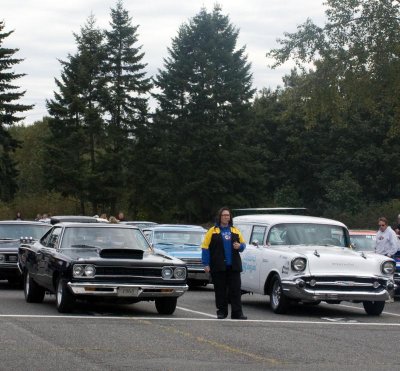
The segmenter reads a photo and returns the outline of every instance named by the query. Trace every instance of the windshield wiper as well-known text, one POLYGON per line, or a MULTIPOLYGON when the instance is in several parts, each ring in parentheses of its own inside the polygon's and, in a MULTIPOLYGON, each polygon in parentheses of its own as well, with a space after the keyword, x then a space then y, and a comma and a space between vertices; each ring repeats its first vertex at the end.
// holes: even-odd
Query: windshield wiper
POLYGON ((154 244, 159 245, 173 245, 173 243, 167 242, 157 242, 154 244))
POLYGON ((77 245, 72 245, 69 247, 73 248, 71 247, 84 248, 99 248, 99 246, 95 246, 83 244, 75 244, 77 245))
POLYGON ((191 243, 184 243, 185 246, 199 246, 199 244, 191 243))

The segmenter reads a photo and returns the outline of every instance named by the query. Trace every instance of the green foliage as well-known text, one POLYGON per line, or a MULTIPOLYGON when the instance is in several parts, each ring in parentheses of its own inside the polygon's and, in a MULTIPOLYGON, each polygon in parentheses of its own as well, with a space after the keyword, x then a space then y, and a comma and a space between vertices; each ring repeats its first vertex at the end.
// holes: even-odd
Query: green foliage
POLYGON ((13 81, 25 75, 23 74, 16 74, 11 68, 23 60, 13 57, 18 50, 3 47, 4 40, 14 31, 4 32, 5 26, 4 22, 0 20, 0 200, 7 201, 11 200, 17 191, 17 187, 15 179, 17 175, 17 172, 13 155, 19 144, 8 132, 8 128, 24 118, 16 115, 19 113, 24 112, 32 108, 30 105, 24 105, 16 102, 26 93, 18 91, 19 87, 13 84, 13 81))
POLYGON ((247 61, 244 48, 237 49, 238 30, 231 25, 228 17, 221 14, 221 10, 217 5, 210 14, 204 8, 188 23, 181 26, 169 49, 169 55, 164 61, 164 69, 160 70, 155 80, 155 85, 160 89, 160 93, 155 95, 159 103, 159 108, 150 127, 150 136, 147 148, 154 146, 150 157, 152 162, 146 161, 146 179, 151 180, 142 185, 143 189, 154 191, 145 202, 157 211, 164 209, 172 210, 174 219, 183 220, 203 220, 221 204, 242 205, 250 191, 250 168, 243 140, 246 123, 249 119, 250 100, 254 92, 251 85, 250 65, 247 61), (164 188, 161 192, 161 203, 158 194, 160 186, 164 188))

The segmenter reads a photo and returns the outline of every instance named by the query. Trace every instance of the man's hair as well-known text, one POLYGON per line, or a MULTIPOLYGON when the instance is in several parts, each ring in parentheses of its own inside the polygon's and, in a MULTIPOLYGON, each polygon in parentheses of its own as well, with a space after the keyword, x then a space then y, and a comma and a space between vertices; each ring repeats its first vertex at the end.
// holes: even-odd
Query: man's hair
POLYGON ((382 222, 386 224, 384 225, 388 225, 388 221, 386 217, 380 217, 378 220, 378 222, 382 221, 382 222))

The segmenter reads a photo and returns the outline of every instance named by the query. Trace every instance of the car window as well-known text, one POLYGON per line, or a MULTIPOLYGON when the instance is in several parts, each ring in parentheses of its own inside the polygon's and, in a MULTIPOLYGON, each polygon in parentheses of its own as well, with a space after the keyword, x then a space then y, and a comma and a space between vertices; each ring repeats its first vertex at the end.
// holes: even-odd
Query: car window
POLYGON ((350 239, 352 244, 353 244, 355 250, 364 251, 375 251, 376 241, 376 236, 374 235, 350 235, 350 239))
POLYGON ((299 245, 340 246, 345 247, 347 241, 345 228, 339 226, 323 224, 309 223, 283 223, 271 227, 268 236, 267 243, 270 245, 299 245))
POLYGON ((184 231, 155 231, 154 233, 152 242, 155 244, 161 243, 182 244, 187 244, 200 245, 206 232, 201 230, 199 231, 194 231, 186 230, 184 231))
POLYGON ((62 229, 63 228, 54 228, 49 236, 47 240, 47 244, 44 246, 51 248, 56 248, 58 247, 59 239, 62 229))
POLYGON ((123 228, 95 227, 79 226, 77 227, 66 227, 63 237, 62 245, 62 249, 91 248, 96 247, 109 249, 116 248, 126 249, 124 248, 146 250, 150 247, 149 246, 148 242, 139 229, 133 228, 123 228))
POLYGON ((263 244, 266 231, 266 227, 264 226, 254 226, 252 232, 250 240, 251 243, 257 241, 258 244, 263 244))

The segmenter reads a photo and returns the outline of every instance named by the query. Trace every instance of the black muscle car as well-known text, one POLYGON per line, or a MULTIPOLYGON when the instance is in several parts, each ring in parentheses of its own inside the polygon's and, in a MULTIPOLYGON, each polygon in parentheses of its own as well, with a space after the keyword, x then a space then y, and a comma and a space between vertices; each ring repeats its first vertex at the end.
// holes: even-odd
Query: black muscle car
POLYGON ((46 291, 56 294, 56 303, 59 313, 72 312, 76 299, 93 300, 105 300, 117 303, 133 303, 141 301, 154 301, 159 314, 171 314, 175 311, 177 300, 188 288, 186 281, 186 266, 182 261, 161 253, 155 253, 140 230, 136 227, 119 224, 85 223, 62 223, 53 226, 40 240, 31 245, 23 243, 19 250, 18 263, 24 278, 24 293, 27 302, 42 302, 46 291))
POLYGON ((22 278, 17 265, 18 249, 22 240, 28 243, 30 243, 40 238, 51 228, 48 224, 30 221, 18 221, 0 221, 0 279, 7 279, 10 284, 14 285, 18 285, 22 283, 22 278))

